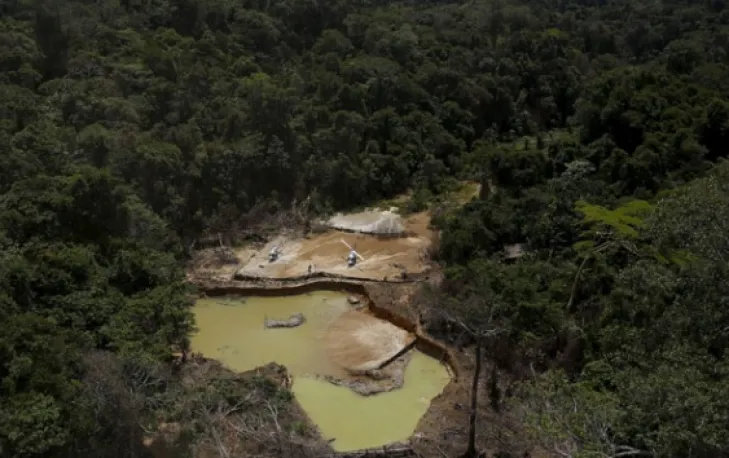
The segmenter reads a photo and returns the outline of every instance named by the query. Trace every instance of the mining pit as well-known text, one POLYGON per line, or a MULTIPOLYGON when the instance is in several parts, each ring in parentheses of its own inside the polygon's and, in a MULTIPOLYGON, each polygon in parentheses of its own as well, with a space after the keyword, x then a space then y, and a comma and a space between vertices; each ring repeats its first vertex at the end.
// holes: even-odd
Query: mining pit
POLYGON ((450 380, 449 370, 436 359, 414 347, 416 335, 361 310, 354 310, 344 294, 318 291, 305 294, 280 297, 209 297, 199 299, 194 310, 200 331, 191 340, 193 350, 221 362, 232 369, 241 372, 255 369, 272 361, 284 365, 293 377, 293 391, 295 398, 335 451, 360 450, 408 440, 434 397, 438 395, 450 380), (263 323, 267 316, 291 314, 294 310, 305 315, 307 321, 294 328, 266 328, 263 323))
POLYGON ((423 278, 430 269, 427 253, 433 240, 427 212, 404 218, 390 212, 369 212, 351 215, 337 215, 323 224, 330 227, 322 232, 305 236, 281 234, 263 244, 227 250, 224 262, 220 262, 215 249, 200 251, 187 277, 200 288, 201 296, 194 309, 199 331, 192 339, 192 349, 239 372, 249 371, 272 362, 284 365, 293 377, 292 390, 298 402, 334 450, 340 452, 372 448, 394 443, 407 443, 434 399, 440 395, 456 373, 449 350, 421 333, 416 322, 400 319, 382 310, 369 300, 362 285, 368 282, 394 282, 423 278), (358 252, 358 262, 348 267, 347 257, 351 250, 358 252), (278 252, 274 260, 269 258, 272 251, 278 252))

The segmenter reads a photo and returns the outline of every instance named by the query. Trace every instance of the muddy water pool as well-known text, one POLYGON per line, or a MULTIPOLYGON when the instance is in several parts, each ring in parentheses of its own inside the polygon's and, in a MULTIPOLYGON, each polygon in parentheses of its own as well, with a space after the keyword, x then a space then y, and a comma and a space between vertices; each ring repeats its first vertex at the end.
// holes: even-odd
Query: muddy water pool
POLYGON ((434 359, 416 350, 405 373, 405 381, 402 389, 367 397, 358 395, 347 388, 334 385, 315 377, 321 375, 345 376, 344 371, 328 359, 322 344, 322 336, 327 326, 338 316, 350 309, 346 296, 340 293, 321 291, 296 296, 235 298, 231 297, 199 298, 194 309, 199 330, 192 340, 192 349, 208 357, 217 359, 235 371, 246 371, 273 361, 286 366, 294 378, 293 391, 296 398, 326 439, 334 439, 332 446, 337 452, 380 446, 393 442, 406 440, 413 432, 432 399, 441 392, 450 379, 446 368, 434 359), (296 313, 303 313, 307 321, 297 328, 265 329, 264 322, 265 318, 284 319, 296 313))

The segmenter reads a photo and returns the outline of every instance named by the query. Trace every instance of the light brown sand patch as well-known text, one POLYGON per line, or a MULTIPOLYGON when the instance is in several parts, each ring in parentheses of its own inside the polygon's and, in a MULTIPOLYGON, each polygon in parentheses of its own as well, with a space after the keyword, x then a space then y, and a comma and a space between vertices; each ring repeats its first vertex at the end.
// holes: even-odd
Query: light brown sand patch
POLYGON ((324 346, 331 360, 348 370, 355 372, 359 372, 377 369, 397 355, 414 342, 415 336, 400 328, 388 322, 356 310, 352 310, 344 313, 335 319, 324 332, 324 346))
POLYGON ((262 247, 251 257, 241 260, 241 266, 238 271, 240 275, 275 279, 307 275, 310 265, 313 272, 321 272, 358 278, 379 280, 401 276, 403 272, 410 274, 418 274, 424 272, 428 267, 426 252, 430 246, 433 233, 428 227, 430 217, 425 213, 413 215, 405 219, 406 229, 410 236, 400 238, 380 238, 370 235, 346 233, 334 230, 306 238, 291 238, 279 237, 262 247), (342 241, 351 246, 364 258, 353 267, 348 267, 347 260, 349 249, 342 241), (268 253, 276 246, 281 246, 281 254, 275 262, 269 262, 268 253))

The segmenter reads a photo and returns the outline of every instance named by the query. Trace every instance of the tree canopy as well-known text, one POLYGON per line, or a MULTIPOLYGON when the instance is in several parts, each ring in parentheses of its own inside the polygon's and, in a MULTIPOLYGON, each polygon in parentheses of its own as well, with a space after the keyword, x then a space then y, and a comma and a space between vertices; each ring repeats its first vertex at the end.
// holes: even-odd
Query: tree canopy
MULTIPOLYGON (((114 417, 89 399, 91 380, 112 380, 89 370, 90 355, 115 354, 108 373, 131 367, 149 369, 170 360, 172 351, 185 349, 194 324, 181 264, 191 243, 207 233, 241 230, 247 223, 307 201, 313 213, 352 208, 412 190, 414 207, 468 179, 482 182, 481 197, 436 218, 442 232, 437 257, 445 265, 444 303, 469 305, 458 320, 483 321, 486 306, 489 327, 501 329, 499 344, 510 347, 501 368, 531 382, 520 395, 541 446, 571 456, 613 456, 631 451, 659 456, 728 456, 727 347, 729 341, 726 282, 729 115, 729 12, 723 0, 667 0, 660 2, 569 0, 394 1, 228 0, 11 0, 0 3, 0 349, 0 455, 20 458, 78 456, 94 449, 101 456, 140 456, 137 449, 99 448, 106 438, 92 419, 114 417), (516 261, 505 259, 505 247, 520 244, 526 253, 516 261), (580 411, 557 421, 574 400, 580 411)), ((122 387, 110 386, 117 400, 128 400, 122 387)))

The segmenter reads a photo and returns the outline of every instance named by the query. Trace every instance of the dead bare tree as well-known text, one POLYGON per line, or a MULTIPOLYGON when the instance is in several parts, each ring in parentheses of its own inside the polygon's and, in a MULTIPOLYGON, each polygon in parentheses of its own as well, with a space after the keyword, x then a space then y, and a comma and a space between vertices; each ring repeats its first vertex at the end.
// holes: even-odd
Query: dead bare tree
POLYGON ((198 449, 206 449, 221 458, 270 457, 308 458, 328 454, 329 450, 320 441, 299 435, 293 430, 284 426, 282 419, 285 415, 281 413, 280 408, 275 401, 257 399, 259 409, 244 409, 244 405, 229 406, 222 403, 201 408, 198 418, 202 419, 205 436, 198 445, 198 449))
MULTIPOLYGON (((76 408, 92 419, 93 428, 88 436, 74 444, 74 452, 79 456, 93 456, 101 458, 141 458, 149 456, 149 451, 143 446, 142 439, 145 431, 139 422, 144 408, 144 396, 131 379, 126 376, 122 362, 117 356, 109 352, 94 351, 85 355, 82 360, 84 369, 84 375, 81 381, 81 391, 76 408)), ((150 381, 140 380, 144 384, 150 381)))
POLYGON ((281 391, 282 387, 268 379, 253 379, 225 373, 214 375, 209 372, 215 368, 203 365, 193 375, 189 373, 194 393, 199 375, 206 380, 218 380, 203 395, 187 396, 182 399, 183 404, 176 409, 188 413, 183 421, 194 426, 199 435, 193 447, 193 455, 198 457, 239 458, 253 457, 276 458, 283 456, 290 458, 308 458, 332 453, 313 428, 309 428, 304 415, 295 404, 287 400, 287 396, 281 391))

